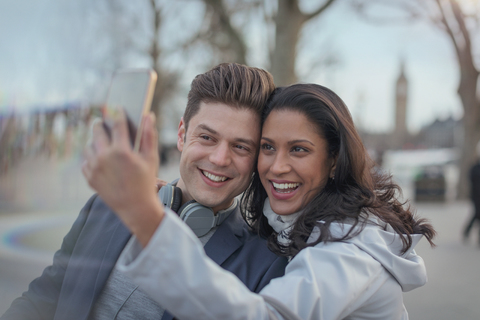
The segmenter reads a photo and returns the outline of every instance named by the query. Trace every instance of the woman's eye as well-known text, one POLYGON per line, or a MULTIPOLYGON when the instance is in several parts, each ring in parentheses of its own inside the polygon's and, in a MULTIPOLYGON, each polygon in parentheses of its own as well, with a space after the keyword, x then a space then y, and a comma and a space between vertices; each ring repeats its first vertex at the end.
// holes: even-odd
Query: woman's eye
POLYGON ((296 146, 298 147, 293 147, 292 150, 294 152, 307 152, 308 150, 302 147, 300 147, 296 146))
POLYGON ((272 146, 269 144, 264 143, 264 144, 261 145, 261 149, 270 151, 274 150, 273 146, 272 146))

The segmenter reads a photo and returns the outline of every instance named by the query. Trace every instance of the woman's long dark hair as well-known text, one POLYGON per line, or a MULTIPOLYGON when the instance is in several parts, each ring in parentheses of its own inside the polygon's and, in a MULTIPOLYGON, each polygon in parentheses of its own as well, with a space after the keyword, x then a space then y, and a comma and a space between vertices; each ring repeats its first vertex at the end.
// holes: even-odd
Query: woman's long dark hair
POLYGON ((297 220, 290 234, 291 243, 287 246, 283 246, 277 242, 277 235, 272 229, 263 213, 263 206, 267 195, 256 170, 251 184, 243 196, 242 214, 251 227, 262 236, 268 238, 269 249, 280 255, 294 256, 305 247, 315 245, 320 242, 339 241, 350 238, 363 229, 367 215, 373 215, 391 226, 401 237, 403 244, 403 254, 412 246, 412 234, 423 234, 433 247, 432 241, 436 233, 432 226, 425 220, 415 218, 410 206, 397 200, 402 191, 392 180, 391 176, 375 170, 374 162, 370 158, 353 123, 351 116, 344 102, 332 91, 322 86, 314 84, 296 84, 287 87, 277 88, 268 101, 262 116, 262 126, 271 111, 288 110, 302 113, 316 126, 320 135, 327 140, 329 158, 336 161, 334 179, 329 178, 324 188, 320 190, 311 190, 317 194, 305 205, 304 210, 297 220), (334 238, 328 229, 332 222, 347 222, 352 224, 350 231, 341 238, 334 238), (321 230, 317 241, 306 243, 315 226, 321 230))

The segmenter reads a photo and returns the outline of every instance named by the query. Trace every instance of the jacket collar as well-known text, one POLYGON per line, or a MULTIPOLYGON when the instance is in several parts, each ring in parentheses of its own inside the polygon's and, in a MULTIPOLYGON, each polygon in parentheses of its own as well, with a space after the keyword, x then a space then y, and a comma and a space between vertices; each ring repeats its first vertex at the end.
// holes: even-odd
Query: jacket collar
POLYGON ((219 265, 221 266, 223 262, 239 248, 242 244, 241 238, 243 237, 243 232, 245 223, 241 215, 239 205, 229 216, 218 228, 211 238, 204 247, 206 254, 219 265))

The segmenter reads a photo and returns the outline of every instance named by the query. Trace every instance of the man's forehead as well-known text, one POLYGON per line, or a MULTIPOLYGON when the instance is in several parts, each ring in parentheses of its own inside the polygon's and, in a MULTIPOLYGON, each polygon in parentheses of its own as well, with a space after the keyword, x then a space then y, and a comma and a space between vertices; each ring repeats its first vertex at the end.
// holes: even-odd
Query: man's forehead
POLYGON ((249 109, 232 107, 224 104, 205 104, 191 120, 189 126, 189 131, 193 133, 206 132, 215 135, 223 136, 225 138, 240 142, 244 140, 247 141, 252 141, 254 145, 258 144, 260 133, 260 118, 254 111, 249 109))
POLYGON ((227 113, 240 113, 244 116, 253 118, 252 119, 253 122, 257 119, 260 119, 260 115, 256 113, 254 109, 243 106, 239 106, 222 102, 218 102, 214 101, 210 102, 204 102, 202 101, 199 106, 199 110, 196 115, 191 118, 193 118, 199 114, 210 114, 208 113, 216 114, 220 110, 227 113))

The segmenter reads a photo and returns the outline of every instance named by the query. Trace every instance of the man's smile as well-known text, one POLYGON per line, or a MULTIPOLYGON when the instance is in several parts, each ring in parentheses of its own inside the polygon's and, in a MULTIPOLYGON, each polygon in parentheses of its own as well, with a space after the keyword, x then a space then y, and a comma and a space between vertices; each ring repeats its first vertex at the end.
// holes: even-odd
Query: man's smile
POLYGON ((210 180, 214 182, 223 182, 229 179, 228 177, 224 176, 215 175, 207 171, 203 170, 201 170, 202 174, 210 180))

